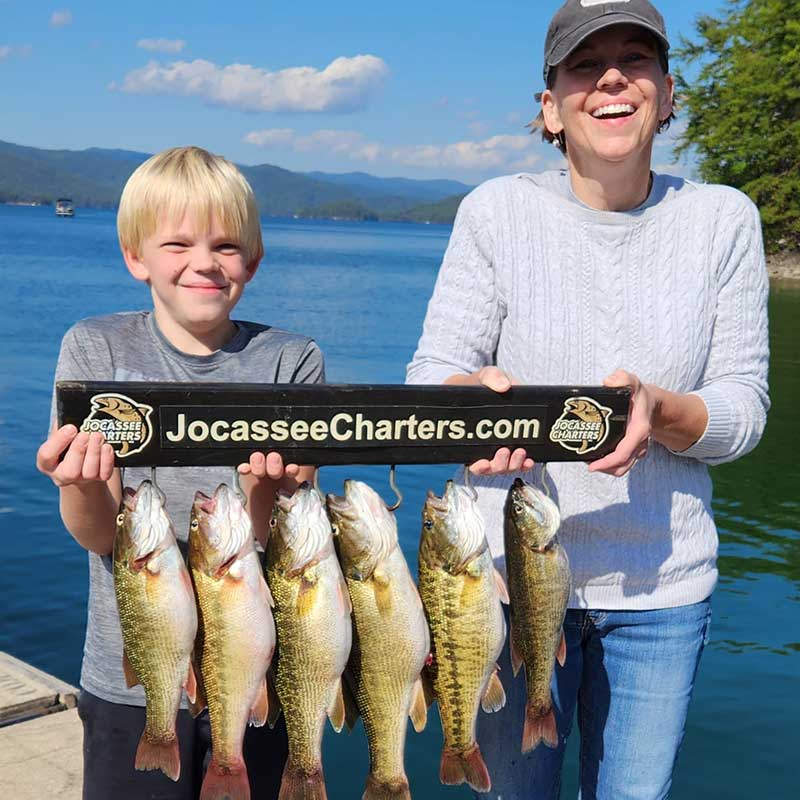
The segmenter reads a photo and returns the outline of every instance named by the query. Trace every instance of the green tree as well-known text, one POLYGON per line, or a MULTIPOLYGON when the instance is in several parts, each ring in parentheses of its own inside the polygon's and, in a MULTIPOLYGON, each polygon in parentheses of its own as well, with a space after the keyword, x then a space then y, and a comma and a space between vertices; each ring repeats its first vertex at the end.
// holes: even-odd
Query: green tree
POLYGON ((676 151, 678 155, 693 147, 700 158, 699 172, 704 181, 728 184, 746 192, 760 208, 766 245, 769 251, 800 248, 800 0, 729 0, 718 18, 704 15, 696 20, 697 43, 684 39, 676 55, 686 66, 697 65, 699 74, 690 82, 682 70, 675 72, 679 99, 689 122, 676 151))

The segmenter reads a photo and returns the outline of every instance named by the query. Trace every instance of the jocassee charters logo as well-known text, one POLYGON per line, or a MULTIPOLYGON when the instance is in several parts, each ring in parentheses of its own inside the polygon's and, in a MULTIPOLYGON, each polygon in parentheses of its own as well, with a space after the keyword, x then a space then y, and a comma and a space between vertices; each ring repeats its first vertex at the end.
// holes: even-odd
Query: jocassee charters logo
POLYGON ((151 439, 153 431, 150 416, 153 410, 151 406, 139 403, 122 394, 105 393, 96 395, 91 398, 92 412, 82 421, 81 430, 88 432, 98 431, 103 433, 107 442, 111 444, 117 456, 124 458, 139 452, 144 449, 151 439))
POLYGON ((581 396, 567 399, 564 404, 564 410, 552 426, 549 436, 550 440, 566 449, 581 454, 593 451, 600 447, 607 437, 609 432, 608 419, 613 410, 603 406, 590 397, 581 396))

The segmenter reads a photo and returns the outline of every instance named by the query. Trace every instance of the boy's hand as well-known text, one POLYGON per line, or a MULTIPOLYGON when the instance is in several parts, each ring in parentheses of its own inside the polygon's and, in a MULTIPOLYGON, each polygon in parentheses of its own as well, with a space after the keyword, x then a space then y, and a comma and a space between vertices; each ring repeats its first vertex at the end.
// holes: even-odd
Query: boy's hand
POLYGON ((37 469, 50 477, 57 487, 101 481, 106 483, 111 477, 114 470, 114 451, 112 446, 106 442, 103 434, 99 432, 87 433, 78 430, 76 426, 70 424, 53 431, 46 441, 41 445, 37 453, 36 463, 37 469), (59 461, 61 454, 66 451, 63 460, 59 461))
POLYGON ((282 457, 278 452, 265 453, 261 452, 254 452, 250 456, 248 461, 237 466, 238 472, 242 475, 251 475, 256 478, 262 479, 267 478, 277 481, 285 478, 296 479, 300 471, 300 466, 293 464, 284 465, 282 457))

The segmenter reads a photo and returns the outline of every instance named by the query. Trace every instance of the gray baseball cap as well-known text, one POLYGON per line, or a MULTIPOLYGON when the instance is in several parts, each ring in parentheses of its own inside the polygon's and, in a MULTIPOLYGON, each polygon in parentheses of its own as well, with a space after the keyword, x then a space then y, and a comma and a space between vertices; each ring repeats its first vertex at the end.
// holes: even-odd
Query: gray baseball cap
POLYGON ((557 11, 551 21, 545 40, 543 73, 546 84, 551 68, 561 63, 584 39, 597 31, 610 26, 621 24, 633 24, 648 30, 654 35, 666 62, 669 46, 663 17, 648 0, 567 0, 557 11))

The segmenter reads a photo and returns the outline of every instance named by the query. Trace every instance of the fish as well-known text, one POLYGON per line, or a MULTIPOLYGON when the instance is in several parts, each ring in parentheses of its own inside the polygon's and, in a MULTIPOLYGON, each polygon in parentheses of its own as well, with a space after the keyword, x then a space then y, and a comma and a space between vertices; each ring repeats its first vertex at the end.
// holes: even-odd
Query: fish
POLYGON ((550 687, 556 660, 563 666, 566 658, 566 646, 563 633, 563 625, 570 593, 571 578, 568 558, 557 537, 561 517, 557 505, 539 489, 517 478, 509 488, 504 511, 504 539, 508 585, 511 602, 510 646, 513 672, 517 675, 521 666, 525 667, 527 697, 522 742, 522 753, 529 752, 541 742, 550 747, 558 746, 558 735, 550 687))
POLYGON ((196 681, 191 658, 198 622, 194 593, 188 570, 178 547, 172 524, 166 513, 164 496, 154 484, 145 479, 135 491, 125 486, 116 525, 116 532, 113 547, 113 576, 123 642, 123 667, 128 688, 141 683, 146 697, 146 724, 136 753, 134 766, 138 770, 160 770, 175 782, 180 777, 180 759, 176 727, 176 719, 184 687, 190 701, 196 700, 196 681))
POLYGON ((432 663, 426 668, 435 698, 438 702, 444 738, 440 767, 440 781, 451 786, 466 782, 478 792, 490 791, 491 780, 476 739, 476 722, 480 706, 487 712, 499 711, 505 704, 505 693, 499 678, 497 662, 505 642, 506 626, 501 602, 509 602, 504 580, 495 569, 486 539, 484 520, 469 491, 448 481, 442 498, 429 491, 422 514, 422 529, 419 548, 419 589, 432 637, 432 663))
POLYGON ((242 748, 247 723, 261 727, 267 720, 269 708, 267 673, 275 649, 276 633, 271 609, 273 602, 256 549, 251 521, 239 496, 223 482, 210 498, 198 490, 192 506, 188 542, 189 564, 199 608, 199 626, 194 658, 199 671, 199 693, 192 710, 196 717, 207 703, 210 718, 212 754, 201 789, 200 800, 250 800, 250 788, 242 748))
POLYGON ((370 770, 362 800, 411 799, 410 789, 404 766, 404 749, 409 715, 418 733, 425 728, 427 709, 421 675, 430 651, 430 635, 418 591, 399 545, 395 518, 379 495, 365 483, 347 479, 344 484, 344 496, 327 495, 327 510, 332 523, 338 553, 353 608, 353 643, 346 673, 346 689, 352 693, 356 706, 348 722, 351 728, 357 713, 363 718, 369 746, 370 770))
POLYGON ((341 731, 345 721, 342 675, 348 661, 352 638, 351 605, 346 585, 335 552, 331 527, 320 494, 305 481, 291 494, 282 489, 277 492, 266 550, 267 580, 275 602, 274 615, 277 632, 276 664, 273 668, 275 690, 284 714, 288 737, 288 755, 278 800, 323 800, 327 797, 321 758, 321 743, 326 714, 337 732, 341 731))

